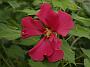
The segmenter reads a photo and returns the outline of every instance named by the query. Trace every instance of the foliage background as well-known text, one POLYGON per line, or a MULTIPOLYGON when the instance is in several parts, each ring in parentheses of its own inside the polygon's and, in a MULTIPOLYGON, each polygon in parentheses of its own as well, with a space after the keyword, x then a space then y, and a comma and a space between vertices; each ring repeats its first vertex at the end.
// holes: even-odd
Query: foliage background
POLYGON ((90 65, 90 0, 0 0, 0 67, 89 67, 90 65), (21 24, 20 26, 21 20, 22 18, 29 15, 33 17, 34 19, 35 15, 39 9, 40 4, 44 2, 46 2, 50 3, 55 11, 62 10, 70 14, 71 14, 72 17, 75 23, 75 28, 71 30, 67 37, 64 38, 60 37, 63 41, 62 49, 64 50, 65 54, 65 56, 63 60, 54 63, 50 63, 46 60, 43 62, 35 62, 30 59, 27 55, 27 51, 33 47, 40 39, 41 38, 37 36, 28 38, 24 40, 20 38, 21 28, 21 24))

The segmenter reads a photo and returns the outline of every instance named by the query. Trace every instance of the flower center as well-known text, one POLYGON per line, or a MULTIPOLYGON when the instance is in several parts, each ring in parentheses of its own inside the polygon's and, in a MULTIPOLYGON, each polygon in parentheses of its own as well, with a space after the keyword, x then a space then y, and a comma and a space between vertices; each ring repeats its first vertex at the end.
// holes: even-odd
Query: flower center
POLYGON ((50 29, 46 28, 45 29, 45 36, 50 37, 50 36, 52 32, 50 29))

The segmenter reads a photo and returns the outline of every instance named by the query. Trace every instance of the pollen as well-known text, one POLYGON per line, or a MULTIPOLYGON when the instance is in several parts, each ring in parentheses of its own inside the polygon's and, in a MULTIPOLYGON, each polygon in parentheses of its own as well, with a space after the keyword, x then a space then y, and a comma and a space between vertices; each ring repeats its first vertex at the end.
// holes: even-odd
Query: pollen
POLYGON ((45 29, 45 36, 50 37, 50 36, 52 32, 50 29, 46 28, 45 29))

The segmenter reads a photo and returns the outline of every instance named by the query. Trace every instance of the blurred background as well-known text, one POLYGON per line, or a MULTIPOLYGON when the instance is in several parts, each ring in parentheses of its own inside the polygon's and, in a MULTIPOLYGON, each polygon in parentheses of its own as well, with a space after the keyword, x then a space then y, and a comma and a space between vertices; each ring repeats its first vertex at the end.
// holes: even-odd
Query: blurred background
POLYGON ((90 67, 90 0, 0 0, 0 67, 90 67), (61 10, 66 12, 70 14, 72 17, 75 24, 75 25, 74 29, 71 30, 67 36, 67 37, 64 38, 60 36, 63 42, 62 48, 64 51, 65 55, 63 60, 54 63, 50 63, 46 60, 45 60, 42 62, 35 62, 30 59, 30 57, 28 57, 27 52, 30 49, 40 40, 41 36, 36 36, 25 39, 22 39, 20 33, 21 35, 21 28, 22 30, 21 23, 21 19, 26 16, 32 16, 33 18, 37 17, 35 15, 39 9, 40 8, 40 4, 45 3, 43 2, 47 2, 51 4, 52 5, 52 9, 55 11, 61 10))

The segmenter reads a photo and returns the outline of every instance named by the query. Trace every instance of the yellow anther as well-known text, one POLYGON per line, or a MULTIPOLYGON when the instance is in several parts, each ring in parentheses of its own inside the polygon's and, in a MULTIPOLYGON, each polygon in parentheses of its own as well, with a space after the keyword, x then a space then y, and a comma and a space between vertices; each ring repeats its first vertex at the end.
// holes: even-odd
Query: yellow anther
POLYGON ((52 32, 50 29, 46 28, 45 32, 45 36, 50 37, 50 36, 52 32))

